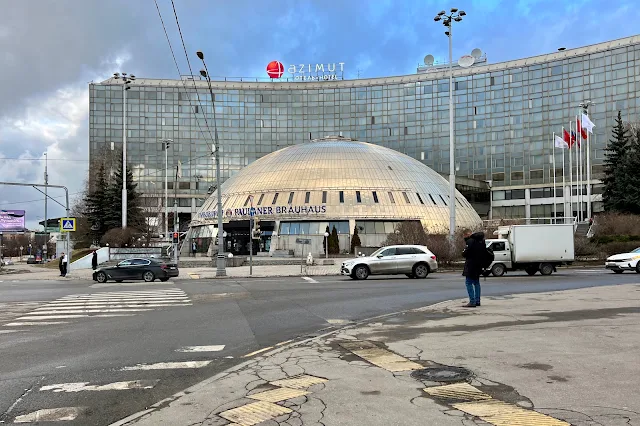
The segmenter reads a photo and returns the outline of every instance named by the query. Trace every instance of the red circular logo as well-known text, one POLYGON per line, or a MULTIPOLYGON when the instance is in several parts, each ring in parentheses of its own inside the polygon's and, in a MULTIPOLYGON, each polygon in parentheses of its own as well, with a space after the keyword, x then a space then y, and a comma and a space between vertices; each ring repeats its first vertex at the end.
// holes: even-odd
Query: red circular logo
POLYGON ((272 61, 267 65, 266 69, 267 73, 268 74, 270 78, 281 78, 284 72, 284 67, 282 63, 278 61, 272 61))

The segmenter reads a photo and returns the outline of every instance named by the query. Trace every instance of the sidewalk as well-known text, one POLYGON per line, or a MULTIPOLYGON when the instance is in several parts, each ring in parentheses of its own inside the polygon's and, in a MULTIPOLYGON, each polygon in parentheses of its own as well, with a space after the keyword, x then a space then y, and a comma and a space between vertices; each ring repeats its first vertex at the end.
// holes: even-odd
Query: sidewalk
POLYGON ((150 407, 146 412, 121 421, 116 425, 254 425, 433 425, 550 425, 555 426, 640 425, 640 401, 638 394, 640 339, 640 285, 621 285, 586 289, 483 299, 482 308, 462 309, 462 299, 352 325, 320 337, 268 349, 249 361, 150 407), (467 369, 472 374, 465 382, 461 368, 467 369))

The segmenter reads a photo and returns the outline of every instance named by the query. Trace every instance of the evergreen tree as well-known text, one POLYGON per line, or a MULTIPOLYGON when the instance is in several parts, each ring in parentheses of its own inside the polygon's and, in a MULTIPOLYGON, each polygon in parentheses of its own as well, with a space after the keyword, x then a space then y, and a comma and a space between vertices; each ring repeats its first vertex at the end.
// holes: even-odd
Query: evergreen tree
POLYGON ((339 240, 337 230, 335 226, 336 225, 334 225, 330 235, 328 241, 329 254, 339 254, 340 251, 339 246, 339 240))
POLYGON ((639 173, 640 169, 640 129, 635 129, 632 135, 628 139, 628 144, 625 151, 625 155, 621 162, 621 171, 620 175, 624 177, 624 181, 620 186, 623 200, 618 210, 625 213, 636 214, 640 214, 640 177, 639 173))
POLYGON ((355 252, 355 248, 361 246, 361 241, 358 232, 358 228, 357 224, 354 228, 354 232, 351 241, 351 253, 358 254, 355 252))
POLYGON ((604 170, 604 176, 603 181, 604 185, 603 198, 604 207, 605 211, 624 211, 626 182, 628 177, 624 165, 626 159, 629 146, 629 140, 628 135, 621 117, 621 113, 619 110, 612 132, 613 137, 610 141, 605 153, 604 170))
POLYGON ((90 229, 89 233, 92 241, 99 241, 102 236, 106 233, 108 229, 106 220, 108 212, 110 209, 110 201, 108 198, 108 186, 104 168, 104 164, 100 164, 98 171, 97 171, 95 184, 92 192, 88 193, 85 197, 85 208, 84 215, 87 219, 90 229))
MULTIPOLYGON (((105 216, 105 222, 107 229, 118 228, 122 227, 122 199, 123 167, 122 159, 120 161, 118 167, 106 191, 106 198, 108 202, 108 207, 105 216)), ((133 173, 129 167, 127 170, 127 226, 140 227, 145 219, 143 211, 141 207, 141 195, 136 191, 137 185, 133 180, 133 173)))

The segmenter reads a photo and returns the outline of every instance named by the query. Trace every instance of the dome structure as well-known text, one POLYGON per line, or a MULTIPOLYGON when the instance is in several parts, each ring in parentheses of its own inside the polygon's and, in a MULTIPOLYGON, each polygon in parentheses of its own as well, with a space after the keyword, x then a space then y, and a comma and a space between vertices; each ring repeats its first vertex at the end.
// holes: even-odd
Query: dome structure
MULTIPOLYGON (((378 234, 384 236, 393 231, 393 225, 403 221, 420 221, 430 233, 447 233, 449 228, 449 185, 447 180, 429 167, 406 155, 388 148, 336 136, 290 146, 264 156, 241 170, 222 185, 222 195, 224 230, 232 229, 235 222, 249 222, 251 206, 262 225, 261 231, 265 232, 265 224, 271 228, 270 235, 320 235, 322 240, 327 225, 339 223, 338 232, 345 234, 353 233, 354 225, 362 228, 361 234, 378 234)), ((193 238, 211 234, 206 231, 196 229, 204 226, 217 227, 217 193, 213 193, 202 206, 191 224, 193 238)), ((463 195, 456 191, 456 226, 473 229, 482 223, 480 217, 463 195)))

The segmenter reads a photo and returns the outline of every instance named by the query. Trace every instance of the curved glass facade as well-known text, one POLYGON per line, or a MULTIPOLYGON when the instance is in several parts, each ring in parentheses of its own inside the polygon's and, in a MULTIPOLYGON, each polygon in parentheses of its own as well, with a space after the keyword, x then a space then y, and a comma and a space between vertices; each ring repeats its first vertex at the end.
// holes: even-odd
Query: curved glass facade
MULTIPOLYGON (((552 155, 552 131, 559 132, 580 112, 579 103, 590 100, 589 114, 596 127, 591 142, 592 181, 598 193, 597 179, 601 177, 604 151, 617 110, 621 111, 625 119, 638 117, 640 101, 640 36, 525 59, 454 70, 456 175, 480 181, 490 181, 494 196, 493 217, 544 216, 551 212, 552 155)), ((449 173, 449 152, 448 71, 439 69, 428 73, 388 78, 298 83, 212 82, 221 148, 221 177, 225 180, 258 158, 284 147, 331 135, 339 135, 380 145, 408 154, 441 174, 449 173)), ((127 127, 129 164, 133 166, 142 192, 151 195, 163 188, 165 158, 160 138, 175 140, 169 151, 169 168, 181 160, 184 176, 179 180, 177 195, 181 212, 193 214, 207 196, 207 189, 216 182, 211 150, 213 119, 211 98, 205 81, 138 79, 127 93, 127 127)), ((122 145, 122 87, 119 81, 111 79, 90 87, 90 152, 93 156, 103 147, 122 145)), ((556 149, 556 176, 561 180, 562 152, 556 149)))

